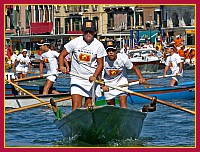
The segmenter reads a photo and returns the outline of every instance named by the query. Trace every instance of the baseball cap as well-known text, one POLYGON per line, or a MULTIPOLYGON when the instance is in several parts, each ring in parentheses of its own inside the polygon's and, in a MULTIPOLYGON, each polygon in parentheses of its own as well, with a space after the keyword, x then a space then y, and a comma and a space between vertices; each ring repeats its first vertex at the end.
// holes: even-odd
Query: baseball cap
POLYGON ((107 52, 108 49, 116 49, 116 44, 114 40, 112 39, 111 39, 107 41, 105 47, 107 52))
POLYGON ((38 43, 36 44, 40 46, 45 45, 49 45, 51 43, 47 40, 42 40, 38 43))
POLYGON ((91 20, 85 20, 83 23, 82 30, 83 32, 90 31, 95 32, 96 31, 96 27, 94 22, 91 20))

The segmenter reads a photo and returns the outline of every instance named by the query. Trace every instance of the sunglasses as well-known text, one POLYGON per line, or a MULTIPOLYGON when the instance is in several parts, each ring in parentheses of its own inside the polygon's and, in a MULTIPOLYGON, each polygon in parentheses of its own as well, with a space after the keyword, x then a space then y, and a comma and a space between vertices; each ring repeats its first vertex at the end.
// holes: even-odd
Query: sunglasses
POLYGON ((83 33, 84 35, 89 33, 89 34, 93 35, 95 33, 92 31, 84 31, 83 33))

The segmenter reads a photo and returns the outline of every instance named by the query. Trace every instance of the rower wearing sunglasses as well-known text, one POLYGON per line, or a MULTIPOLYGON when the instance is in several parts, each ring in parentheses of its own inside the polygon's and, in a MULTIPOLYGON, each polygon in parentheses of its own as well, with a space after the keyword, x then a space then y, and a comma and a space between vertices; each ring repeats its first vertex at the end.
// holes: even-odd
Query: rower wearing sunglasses
MULTIPOLYGON (((118 53, 115 41, 111 39, 107 41, 105 47, 107 52, 107 56, 105 58, 104 65, 104 69, 102 77, 106 85, 107 84, 114 86, 118 86, 123 84, 127 84, 128 82, 126 70, 126 68, 128 69, 132 69, 137 75, 139 79, 139 82, 142 84, 146 83, 146 82, 142 75, 140 70, 129 60, 127 55, 123 53, 118 53)), ((119 101, 120 107, 125 108, 127 108, 126 97, 127 97, 127 93, 115 89, 111 90, 106 86, 101 86, 103 91, 104 91, 104 94, 107 104, 111 105, 115 105, 115 97, 119 97, 119 101)), ((125 87, 123 88, 128 89, 128 87, 125 87)))

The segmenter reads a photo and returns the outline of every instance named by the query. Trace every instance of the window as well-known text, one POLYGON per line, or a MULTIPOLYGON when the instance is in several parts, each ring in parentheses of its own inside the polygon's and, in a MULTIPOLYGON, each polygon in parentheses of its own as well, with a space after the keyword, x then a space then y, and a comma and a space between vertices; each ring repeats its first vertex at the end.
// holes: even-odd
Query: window
POLYGON ((71 30, 69 29, 70 27, 70 19, 69 18, 65 18, 65 34, 69 33, 67 32, 71 30))
POLYGON ((191 26, 191 16, 189 12, 185 12, 183 18, 186 26, 191 26))
POLYGON ((140 26, 145 24, 144 23, 143 12, 136 12, 136 26, 140 26))
POLYGON ((29 5, 26 11, 26 28, 30 27, 31 17, 31 5, 29 5))
POLYGON ((127 26, 129 30, 133 25, 132 26, 133 22, 133 16, 132 18, 133 14, 133 13, 128 13, 127 16, 127 26))
POLYGON ((178 16, 176 12, 175 12, 173 13, 172 14, 172 18, 173 26, 175 27, 179 27, 179 21, 178 16))
POLYGON ((38 5, 36 5, 35 8, 35 22, 39 22, 39 12, 38 5))
POLYGON ((55 21, 55 34, 60 34, 60 18, 56 18, 55 21))
POLYGON ((81 18, 74 18, 72 19, 73 25, 73 31, 79 31, 80 29, 79 23, 81 22, 81 18))
POLYGON ((160 24, 161 18, 161 11, 154 11, 154 19, 155 25, 159 26, 161 23, 160 24))
POLYGON ((113 29, 114 25, 114 17, 113 13, 108 13, 108 29, 113 29))

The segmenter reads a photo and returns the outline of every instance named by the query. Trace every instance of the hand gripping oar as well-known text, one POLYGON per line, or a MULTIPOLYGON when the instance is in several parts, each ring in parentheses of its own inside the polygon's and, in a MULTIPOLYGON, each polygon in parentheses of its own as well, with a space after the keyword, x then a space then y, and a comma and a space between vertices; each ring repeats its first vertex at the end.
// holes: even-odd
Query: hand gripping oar
MULTIPOLYGON (((22 88, 14 83, 6 79, 4 80, 8 83, 9 83, 17 88, 22 91, 26 93, 32 97, 36 99, 42 103, 44 102, 46 102, 36 96, 32 94, 26 90, 22 88)), ((52 108, 50 107, 52 106, 48 105, 49 108, 52 108)))
POLYGON ((37 76, 33 76, 19 79, 13 80, 16 82, 30 80, 39 79, 47 77, 53 75, 61 74, 63 72, 59 72, 55 73, 45 74, 41 76, 39 75, 37 76))
MULTIPOLYGON (((44 105, 50 104, 50 102, 48 101, 44 101, 46 102, 34 104, 32 105, 26 106, 19 108, 9 110, 5 111, 6 114, 19 111, 25 110, 38 107, 44 105)), ((57 102, 61 102, 62 101, 71 99, 71 96, 63 98, 55 100, 54 99, 55 104, 57 102)))
POLYGON ((55 115, 58 120, 62 119, 62 112, 57 106, 53 98, 50 98, 50 103, 52 107, 52 109, 55 115))
MULTIPOLYGON (((111 88, 113 88, 124 92, 128 92, 127 93, 135 95, 149 100, 152 100, 152 97, 139 93, 131 91, 131 90, 120 88, 122 87, 113 86, 108 84, 104 84, 104 82, 96 80, 94 81, 99 84, 103 84, 111 88)), ((183 111, 187 112, 194 115, 195 113, 194 111, 187 109, 171 103, 161 100, 157 99, 157 102, 170 107, 183 111)), ((90 79, 86 77, 79 74, 73 73, 74 72, 69 72, 69 74, 74 76, 82 78, 87 80, 90 79)))

